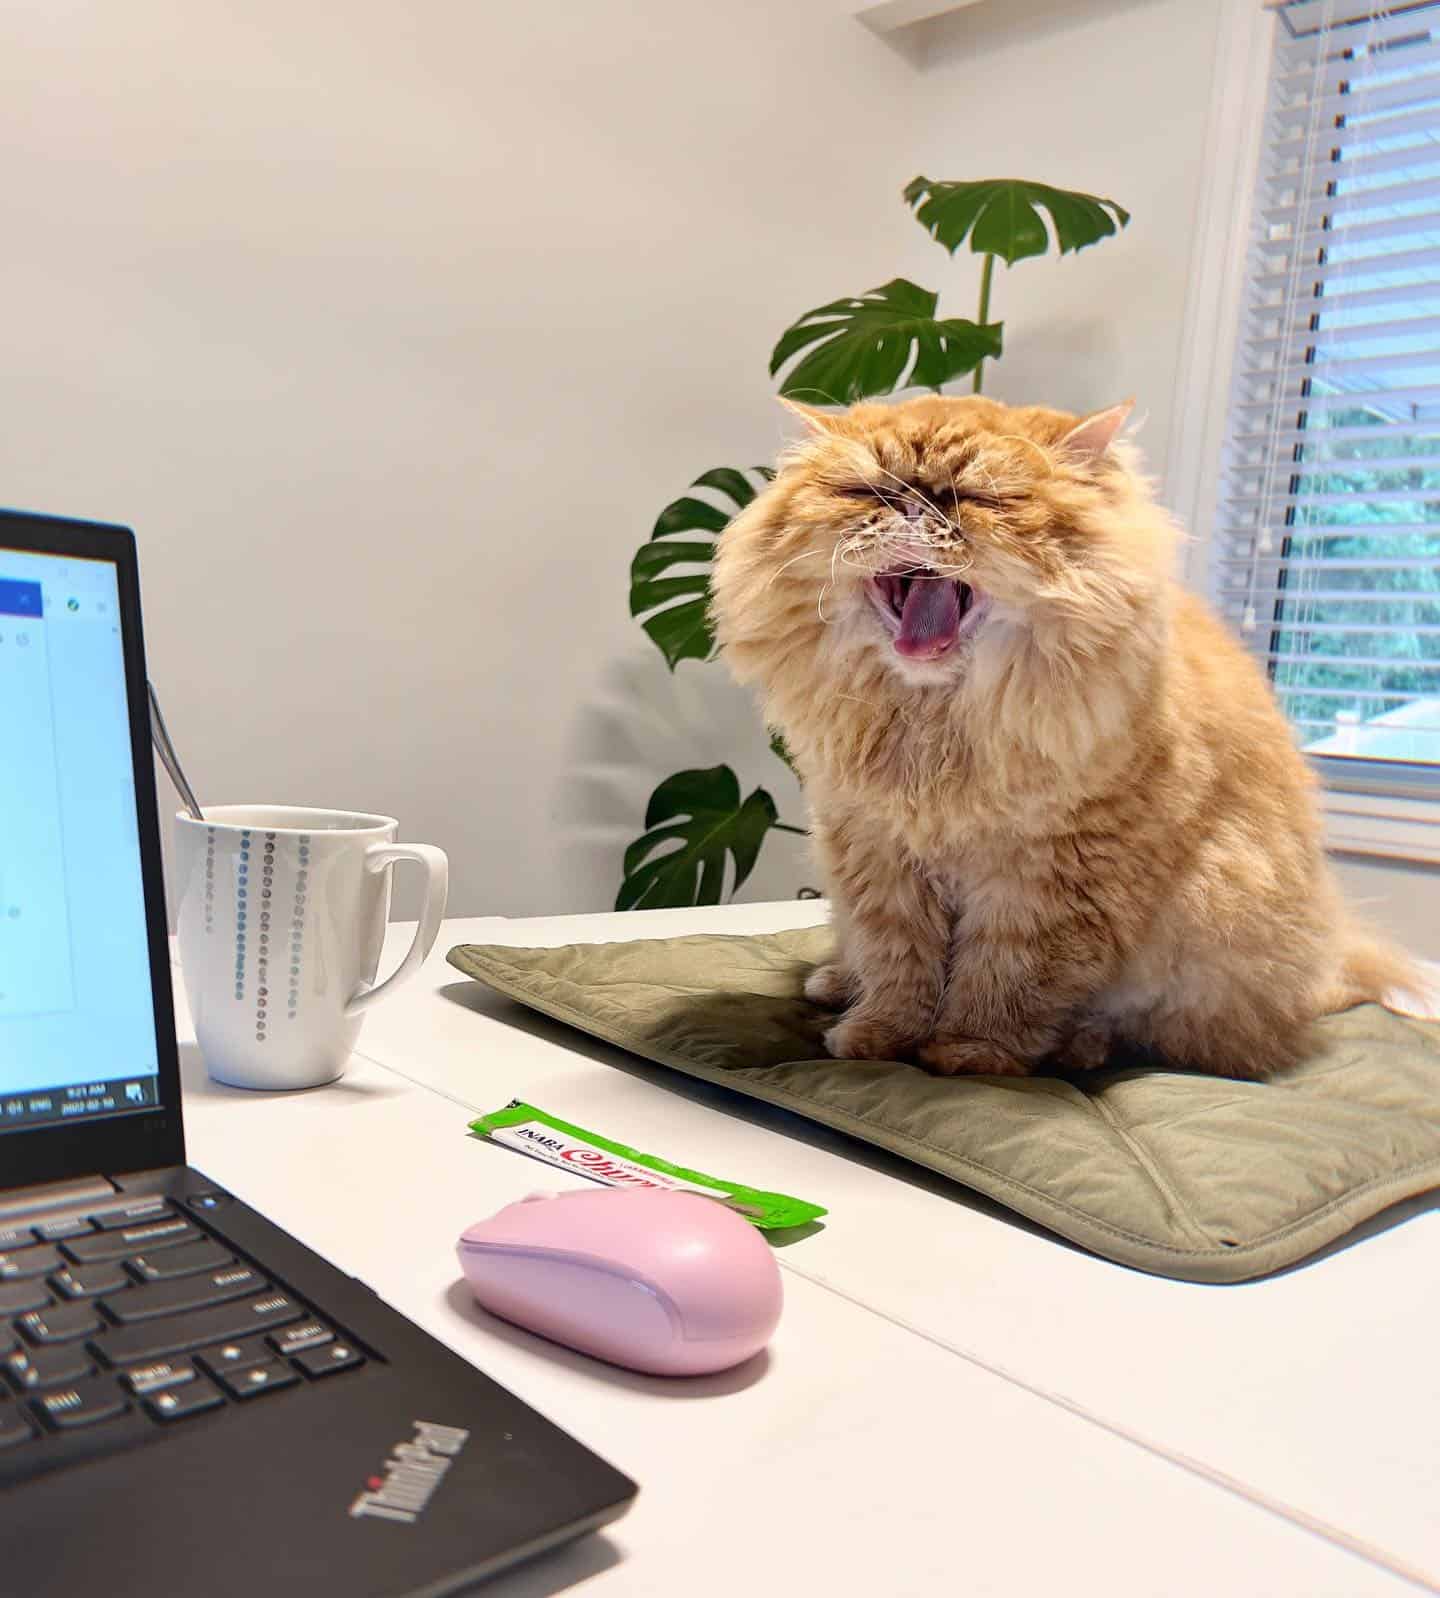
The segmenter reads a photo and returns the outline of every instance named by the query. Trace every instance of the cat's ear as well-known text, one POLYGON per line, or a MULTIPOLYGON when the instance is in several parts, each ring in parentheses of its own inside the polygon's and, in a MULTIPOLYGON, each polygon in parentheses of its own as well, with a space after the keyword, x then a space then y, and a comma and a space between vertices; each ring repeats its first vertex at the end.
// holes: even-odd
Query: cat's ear
POLYGON ((1059 448, 1062 453, 1079 462, 1086 464, 1097 462, 1107 451, 1133 411, 1135 403, 1133 399, 1094 413, 1082 420, 1060 441, 1059 448))
POLYGON ((828 413, 780 395, 776 397, 781 406, 800 418, 810 432, 816 435, 822 435, 836 431, 839 418, 828 413))

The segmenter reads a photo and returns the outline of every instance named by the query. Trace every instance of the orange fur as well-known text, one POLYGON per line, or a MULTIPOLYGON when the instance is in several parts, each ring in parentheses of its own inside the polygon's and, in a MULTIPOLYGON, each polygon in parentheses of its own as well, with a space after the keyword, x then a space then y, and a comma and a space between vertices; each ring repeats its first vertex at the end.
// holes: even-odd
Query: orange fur
POLYGON ((1324 859, 1311 777, 1258 667, 1216 619, 1170 576, 1176 531, 1123 444, 1109 442, 1124 411, 1085 421, 1049 409, 939 396, 810 418, 811 436, 787 452, 776 480, 719 539, 713 582, 715 632, 736 678, 762 688, 766 719, 783 733, 804 783, 838 932, 837 965, 814 972, 806 990, 815 1001, 849 1009, 826 1037, 837 1057, 917 1057, 937 1072, 1023 1072, 1057 1058, 1073 1067, 1103 1064, 1112 1041, 1152 1048, 1183 1067, 1248 1078, 1296 1059, 1314 1017, 1409 979, 1404 958, 1349 928, 1324 859), (870 578, 902 567, 967 584, 974 610, 938 659, 901 658, 892 617, 870 578))

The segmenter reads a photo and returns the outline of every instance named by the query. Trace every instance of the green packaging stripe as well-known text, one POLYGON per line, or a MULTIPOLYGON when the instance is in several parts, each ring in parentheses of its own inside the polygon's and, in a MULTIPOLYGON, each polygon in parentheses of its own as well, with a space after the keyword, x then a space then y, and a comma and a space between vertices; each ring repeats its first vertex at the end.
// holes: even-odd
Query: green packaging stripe
POLYGON ((783 1194, 754 1189, 691 1170, 568 1123, 520 1100, 514 1100, 507 1107, 469 1123, 473 1131, 498 1143, 609 1186, 691 1190, 719 1198, 761 1230, 799 1227, 827 1214, 824 1208, 783 1194))

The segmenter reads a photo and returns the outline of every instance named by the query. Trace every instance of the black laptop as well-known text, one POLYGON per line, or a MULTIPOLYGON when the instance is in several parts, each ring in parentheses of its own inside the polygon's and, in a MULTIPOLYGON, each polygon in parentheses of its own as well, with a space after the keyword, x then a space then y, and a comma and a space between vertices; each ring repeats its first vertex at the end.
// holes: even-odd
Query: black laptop
POLYGON ((634 1484, 230 1192, 186 1166, 134 542, 125 530, 0 511, 0 1590, 7 1594, 203 1595, 207 1598, 442 1595, 619 1517, 633 1500, 634 1484))

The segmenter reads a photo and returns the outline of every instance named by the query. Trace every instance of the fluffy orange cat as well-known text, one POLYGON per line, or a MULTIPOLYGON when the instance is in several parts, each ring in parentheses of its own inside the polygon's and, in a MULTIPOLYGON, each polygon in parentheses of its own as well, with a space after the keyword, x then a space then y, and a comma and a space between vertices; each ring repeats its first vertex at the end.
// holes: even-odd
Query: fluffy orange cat
POLYGON ((827 414, 802 409, 810 434, 783 457, 778 477, 721 535, 713 575, 715 631, 734 675, 761 688, 767 721, 782 732, 801 775, 833 907, 838 957, 809 977, 807 995, 846 1013, 825 1037, 834 1057, 916 1058, 938 1073, 1012 1073, 1102 1065, 1115 1043, 1139 1045, 1182 1067, 1251 1078, 1297 1059, 1311 1020, 1411 980, 1408 964, 1349 923, 1327 869, 1309 771, 1257 665, 1205 607, 1171 577, 1177 532, 1118 436, 1128 404, 1082 419, 1041 407, 1013 408, 979 398, 930 397, 827 414))

